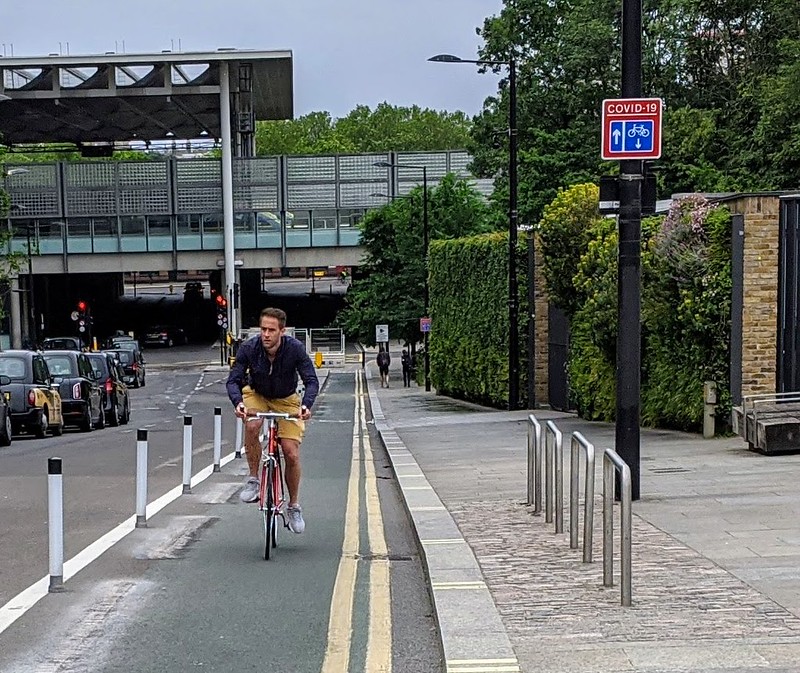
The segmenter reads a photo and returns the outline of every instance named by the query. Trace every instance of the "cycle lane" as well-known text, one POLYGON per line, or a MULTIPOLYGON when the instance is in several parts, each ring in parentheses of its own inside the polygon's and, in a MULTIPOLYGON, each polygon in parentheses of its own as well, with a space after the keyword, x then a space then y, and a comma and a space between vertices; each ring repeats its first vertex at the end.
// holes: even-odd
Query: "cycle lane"
MULTIPOLYGON (((304 443, 304 505, 308 528, 304 535, 282 534, 274 560, 263 561, 261 517, 255 509, 237 502, 245 461, 234 461, 190 495, 184 496, 149 522, 148 529, 135 531, 104 556, 67 583, 67 595, 48 596, 0 638, 0 671, 15 673, 26 671, 162 671, 166 669, 320 671, 326 650, 332 594, 342 547, 348 476, 353 445, 353 375, 345 375, 329 381, 304 443), (268 640, 266 624, 273 624, 273 637, 268 640)), ((350 649, 353 671, 365 666, 372 599, 369 543, 366 533, 366 493, 364 460, 356 460, 361 504, 357 515, 360 541, 350 649)), ((406 614, 414 613, 431 641, 433 631, 429 613, 426 625, 419 603, 408 606, 412 592, 402 586, 397 592, 406 614)), ((417 670, 435 670, 430 662, 413 655, 417 670)), ((404 625, 407 641, 415 637, 408 618, 404 625)), ((405 559, 392 542, 389 553, 405 559)), ((387 526, 401 526, 394 514, 387 526)))

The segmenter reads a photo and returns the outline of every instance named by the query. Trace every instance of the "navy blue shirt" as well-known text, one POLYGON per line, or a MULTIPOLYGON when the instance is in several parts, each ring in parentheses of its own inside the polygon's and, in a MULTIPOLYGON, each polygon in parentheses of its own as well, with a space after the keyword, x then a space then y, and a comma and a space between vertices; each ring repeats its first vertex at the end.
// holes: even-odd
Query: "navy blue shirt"
POLYGON ((260 337, 256 335, 243 342, 238 348, 235 362, 229 375, 226 385, 229 397, 235 407, 242 401, 242 388, 248 384, 255 392, 268 399, 284 398, 296 393, 298 373, 305 386, 302 404, 311 409, 319 390, 319 382, 313 365, 302 343, 293 337, 283 335, 274 359, 271 363, 260 337))

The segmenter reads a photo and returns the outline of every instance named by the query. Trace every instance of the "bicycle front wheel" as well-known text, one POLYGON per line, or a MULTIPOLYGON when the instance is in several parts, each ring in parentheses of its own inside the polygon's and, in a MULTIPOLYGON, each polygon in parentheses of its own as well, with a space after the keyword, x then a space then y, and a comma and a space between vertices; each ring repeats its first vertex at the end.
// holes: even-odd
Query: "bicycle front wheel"
POLYGON ((272 483, 274 476, 274 465, 270 462, 265 471, 265 479, 262 483, 262 487, 265 491, 263 512, 264 522, 264 559, 269 561, 271 554, 271 550, 273 546, 275 522, 274 499, 272 483))

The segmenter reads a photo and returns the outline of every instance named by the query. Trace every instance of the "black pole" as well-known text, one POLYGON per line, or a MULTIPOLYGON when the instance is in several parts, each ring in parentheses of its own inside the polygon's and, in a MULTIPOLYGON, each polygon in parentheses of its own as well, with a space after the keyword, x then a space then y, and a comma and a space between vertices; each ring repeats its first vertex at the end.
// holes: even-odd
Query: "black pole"
POLYGON ((528 232, 527 249, 527 268, 528 282, 527 293, 528 297, 527 358, 527 391, 528 409, 536 409, 535 376, 535 366, 536 362, 535 353, 536 340, 535 329, 536 325, 535 314, 535 244, 534 233, 532 229, 528 232))
POLYGON ((508 60, 509 74, 509 257, 508 264, 509 278, 508 282, 509 342, 509 375, 508 406, 511 411, 519 407, 519 390, 518 293, 516 265, 517 229, 518 220, 517 203, 517 149, 516 90, 516 65, 513 55, 508 60))
MULTIPOLYGON (((424 270, 425 274, 424 285, 424 311, 425 317, 429 317, 429 233, 428 208, 428 195, 427 168, 423 165, 423 236, 424 258, 424 270)), ((431 388, 430 371, 429 332, 425 331, 423 334, 424 344, 424 365, 425 387, 426 392, 430 392, 431 388)))
POLYGON ((30 324, 30 336, 34 344, 38 349, 37 326, 34 293, 34 279, 32 269, 32 260, 31 231, 30 224, 26 222, 27 253, 28 273, 28 286, 29 292, 28 301, 28 305, 30 324))
MULTIPOLYGON (((631 494, 633 501, 640 498, 640 371, 641 363, 640 340, 640 247, 642 164, 641 160, 625 160, 620 162, 620 197, 618 271, 618 327, 617 350, 616 449, 621 458, 628 464, 631 474, 631 494)), ((623 0, 622 45, 622 98, 636 98, 641 96, 641 39, 642 27, 641 0, 623 0)))

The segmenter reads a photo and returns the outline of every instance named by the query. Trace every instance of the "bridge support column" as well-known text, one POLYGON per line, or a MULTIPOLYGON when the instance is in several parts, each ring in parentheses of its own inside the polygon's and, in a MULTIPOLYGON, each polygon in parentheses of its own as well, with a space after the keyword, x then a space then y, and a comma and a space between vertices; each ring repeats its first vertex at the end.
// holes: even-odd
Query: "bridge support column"
POLYGON ((10 334, 11 348, 16 349, 21 348, 22 340, 22 318, 20 296, 19 276, 13 276, 10 280, 10 334))
MULTIPOLYGON (((229 70, 228 63, 223 60, 220 64, 220 102, 222 183, 224 234, 224 296, 229 297, 231 292, 235 290, 236 283, 235 262, 235 247, 233 213, 232 137, 231 120, 231 104, 229 70)), ((229 302, 230 319, 229 330, 234 334, 238 334, 240 326, 238 318, 239 310, 234 307, 237 302, 229 302)))

